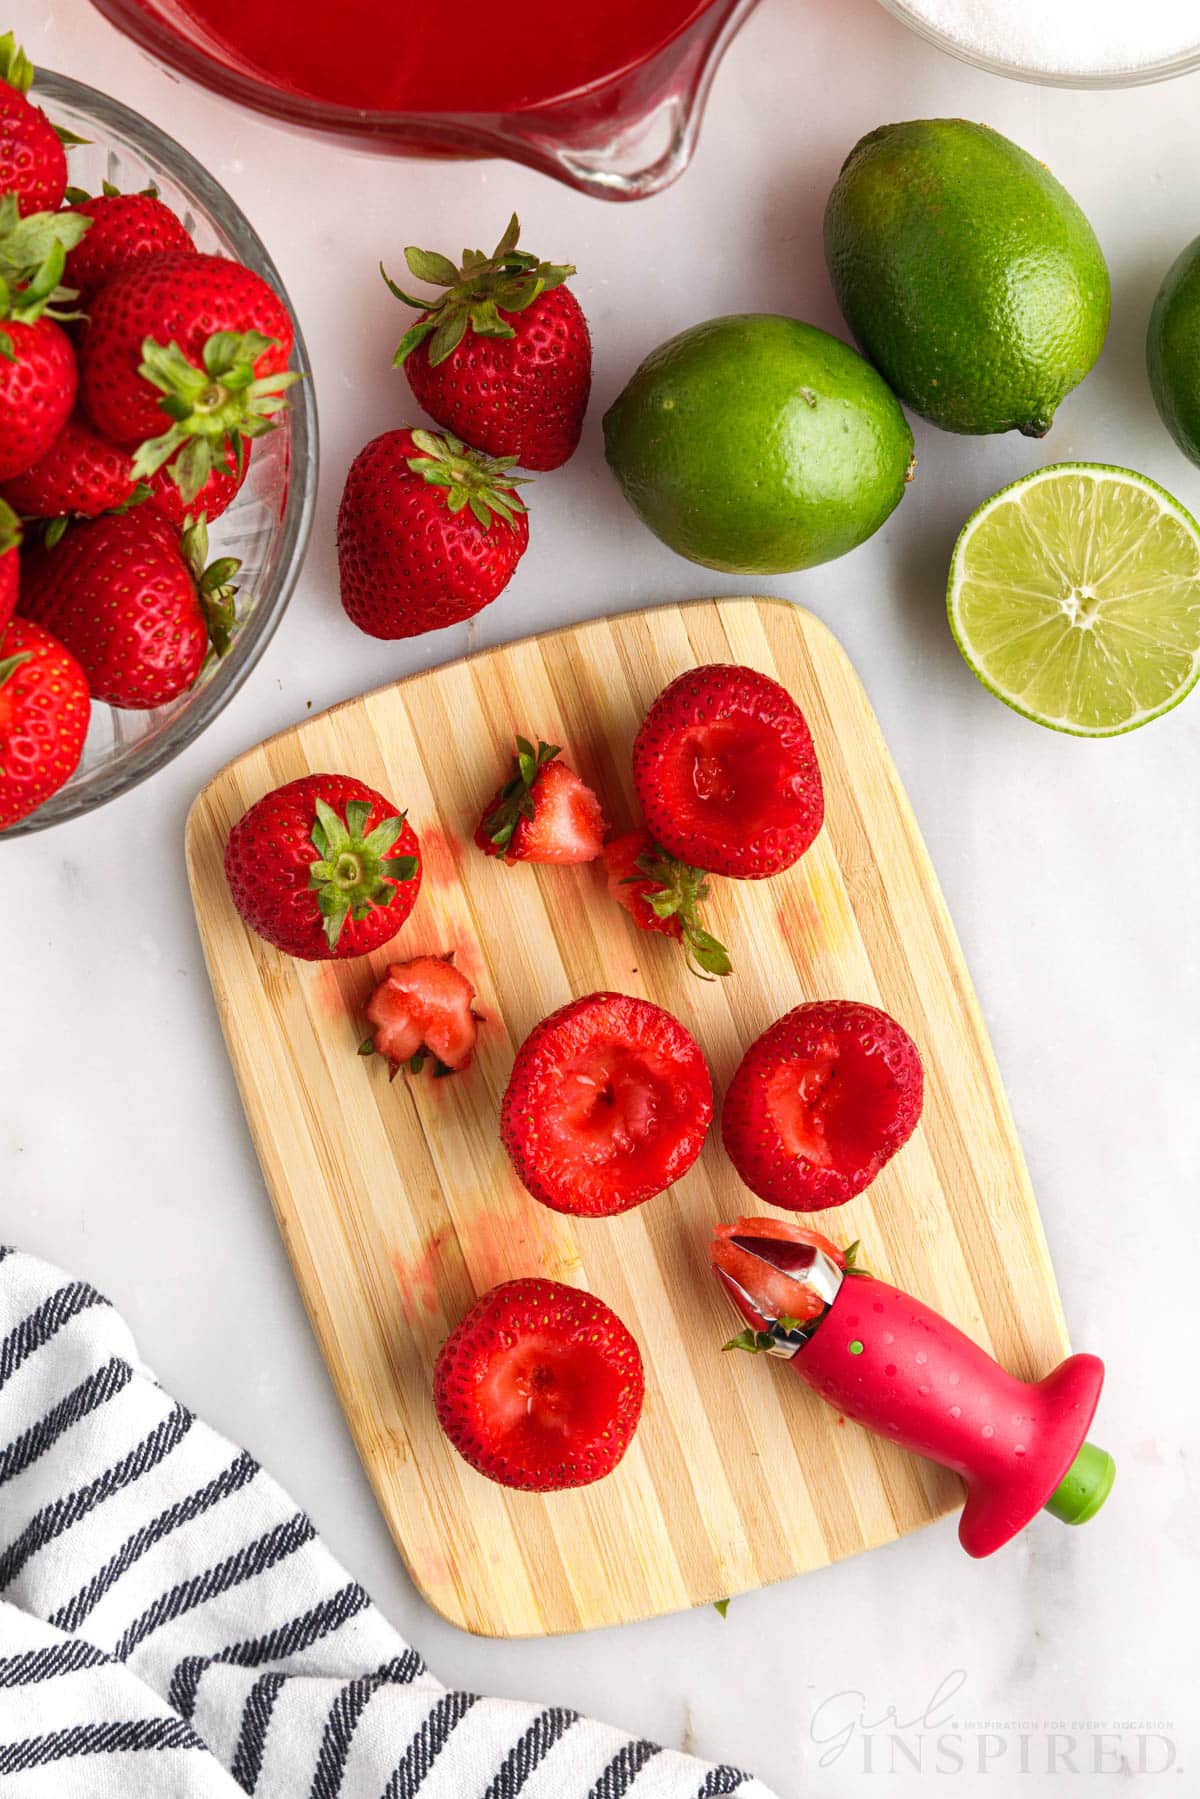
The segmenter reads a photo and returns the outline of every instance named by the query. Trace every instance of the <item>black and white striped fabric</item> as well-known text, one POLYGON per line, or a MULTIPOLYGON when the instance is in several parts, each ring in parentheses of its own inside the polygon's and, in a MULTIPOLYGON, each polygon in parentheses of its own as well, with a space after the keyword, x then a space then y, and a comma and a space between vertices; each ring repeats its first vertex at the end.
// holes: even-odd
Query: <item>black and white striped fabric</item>
POLYGON ((655 1799, 772 1799, 758 1782, 730 1767, 706 1764, 556 1708, 546 1709, 444 1689, 324 1548, 310 1521, 247 1453, 228 1443, 165 1393, 141 1362, 127 1325, 94 1288, 20 1252, 0 1249, 0 1794, 20 1799, 231 1799, 240 1793, 267 1799, 655 1799))

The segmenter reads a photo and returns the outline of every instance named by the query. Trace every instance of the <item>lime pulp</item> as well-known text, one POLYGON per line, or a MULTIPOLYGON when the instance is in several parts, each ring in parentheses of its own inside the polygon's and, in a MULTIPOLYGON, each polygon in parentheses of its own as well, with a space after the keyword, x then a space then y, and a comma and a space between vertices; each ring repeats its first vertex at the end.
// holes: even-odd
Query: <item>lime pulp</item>
POLYGON ((992 693, 1026 717, 1053 729, 1085 736, 1111 736, 1134 729, 1178 705, 1200 678, 1200 526, 1176 500, 1144 475, 1120 468, 1080 463, 1047 466, 1001 490, 974 512, 960 535, 952 560, 948 594, 949 622, 959 648, 974 674, 992 693))

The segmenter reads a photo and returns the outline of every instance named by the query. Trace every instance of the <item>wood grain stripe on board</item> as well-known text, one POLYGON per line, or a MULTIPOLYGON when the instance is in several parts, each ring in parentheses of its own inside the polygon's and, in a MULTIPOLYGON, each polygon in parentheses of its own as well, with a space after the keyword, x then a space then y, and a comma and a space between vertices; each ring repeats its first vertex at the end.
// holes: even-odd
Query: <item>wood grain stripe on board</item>
POLYGON ((569 1220, 540 1209, 516 1183, 497 1138, 498 1105, 516 1047, 544 1012, 595 986, 644 994, 678 1014, 702 1042, 720 1092, 749 1041, 800 998, 842 995, 883 1003, 915 1034, 927 1064, 927 1105, 920 1131, 868 1192, 822 1223, 840 1238, 862 1237, 869 1265, 929 1300, 1024 1373, 1044 1373, 1066 1349, 1061 1307, 1023 1160, 961 953, 905 797, 859 680, 826 627, 786 601, 725 600, 600 620, 429 671, 308 720, 236 760, 197 799, 187 826, 190 879, 217 1007, 276 1214, 325 1358, 382 1510, 419 1589, 444 1616, 483 1635, 543 1634, 610 1624, 727 1596, 898 1537, 956 1507, 958 1482, 840 1420, 784 1368, 719 1353, 732 1321, 706 1267, 712 1222, 759 1206, 738 1184, 714 1130, 695 1169, 667 1195, 615 1221, 569 1220), (503 869, 468 843, 478 814, 503 775, 516 730, 560 742, 620 830, 636 822, 628 753, 646 707, 669 678, 705 660, 743 660, 784 682, 810 717, 827 784, 827 829, 799 866, 772 882, 719 884, 711 920, 735 956, 728 982, 695 982, 673 944, 642 932, 607 898, 602 869, 503 869), (634 1447, 611 1479, 578 1493, 543 1497, 505 1492, 477 1476, 447 1447, 434 1418, 428 1376, 439 1343, 480 1290, 523 1272, 584 1284, 616 1306, 644 1346, 648 1407, 634 1447), (425 849, 423 897, 399 940, 359 964, 290 963, 246 931, 232 910, 222 872, 224 839, 244 807, 280 781, 325 767, 359 774, 407 809, 425 849), (390 958, 455 948, 486 1021, 474 1070, 450 1082, 396 1081, 356 1055, 364 998, 390 958))

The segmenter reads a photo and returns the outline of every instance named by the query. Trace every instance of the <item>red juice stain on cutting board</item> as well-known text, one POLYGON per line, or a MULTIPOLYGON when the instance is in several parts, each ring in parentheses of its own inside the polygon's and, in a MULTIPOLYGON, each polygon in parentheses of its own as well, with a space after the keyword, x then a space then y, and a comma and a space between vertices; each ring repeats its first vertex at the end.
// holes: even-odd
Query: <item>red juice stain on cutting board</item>
POLYGON ((178 9, 200 29, 210 50, 231 67, 293 94, 374 111, 507 113, 523 110, 586 91, 649 60, 706 10, 709 0, 566 0, 526 0, 516 9, 488 0, 461 0, 450 10, 415 0, 343 0, 333 15, 315 0, 182 0, 178 9))

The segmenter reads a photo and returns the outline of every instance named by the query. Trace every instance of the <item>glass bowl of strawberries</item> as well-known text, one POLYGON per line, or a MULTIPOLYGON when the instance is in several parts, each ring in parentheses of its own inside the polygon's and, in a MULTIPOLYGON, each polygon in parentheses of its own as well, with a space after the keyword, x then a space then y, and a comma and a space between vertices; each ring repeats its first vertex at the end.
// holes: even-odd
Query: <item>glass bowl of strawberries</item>
POLYGON ((239 689, 267 645, 290 595, 311 528, 317 471, 317 419, 304 340, 268 251, 234 201, 184 149, 149 122, 109 97, 60 74, 32 70, 11 39, 0 39, 0 108, 8 130, 39 132, 39 111, 66 144, 68 189, 58 200, 62 166, 22 193, 24 176, 0 166, 0 271, 11 294, 0 327, 29 366, 42 365, 45 342, 71 343, 73 397, 49 396, 59 427, 35 415, 27 423, 43 451, 29 466, 22 421, 0 361, 0 833, 13 836, 63 822, 115 798, 160 769, 199 735, 239 689), (5 644, 5 533, 16 532, 16 612, 5 644), (79 761, 62 780, 86 725, 79 761), (31 227, 51 214, 66 224, 31 227))

